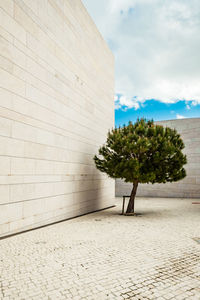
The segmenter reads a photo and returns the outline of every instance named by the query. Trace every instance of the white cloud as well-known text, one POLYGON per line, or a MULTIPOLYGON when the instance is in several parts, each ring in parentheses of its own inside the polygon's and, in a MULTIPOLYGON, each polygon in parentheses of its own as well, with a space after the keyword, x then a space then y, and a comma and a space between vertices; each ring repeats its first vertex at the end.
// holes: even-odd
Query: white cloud
POLYGON ((128 98, 123 95, 116 95, 115 98, 115 109, 121 109, 126 110, 128 108, 134 108, 136 110, 140 108, 140 103, 137 98, 128 98))
POLYGON ((200 38, 200 1, 198 0, 131 0, 83 0, 83 2, 99 28, 104 37, 110 45, 115 56, 116 68, 116 93, 124 96, 127 107, 136 107, 137 103, 143 102, 147 99, 155 99, 167 103, 174 103, 180 100, 192 101, 196 104, 200 103, 200 38))
POLYGON ((179 114, 176 114, 176 118, 179 119, 184 119, 185 117, 179 114))
POLYGON ((134 101, 134 99, 126 98, 125 96, 121 96, 119 99, 119 102, 121 106, 126 106, 130 108, 135 107, 133 108, 138 109, 139 107, 139 105, 137 101, 134 101))
POLYGON ((199 101, 195 100, 196 101, 192 101, 191 105, 194 106, 198 105, 199 103, 199 101))
POLYGON ((108 6, 111 13, 114 14, 118 14, 120 11, 120 14, 123 10, 123 12, 127 12, 132 5, 133 1, 131 0, 118 0, 116 1, 106 1, 108 2, 108 6))

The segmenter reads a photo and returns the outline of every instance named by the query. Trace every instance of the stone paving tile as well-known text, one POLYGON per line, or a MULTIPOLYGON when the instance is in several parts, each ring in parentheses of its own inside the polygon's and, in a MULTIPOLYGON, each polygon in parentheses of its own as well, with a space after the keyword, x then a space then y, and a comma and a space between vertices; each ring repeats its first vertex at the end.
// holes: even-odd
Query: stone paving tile
POLYGON ((192 205, 192 200, 178 199, 140 199, 136 201, 136 210, 142 214, 136 217, 126 217, 120 215, 121 199, 115 199, 118 205, 114 208, 64 222, 8 238, 0 241, 0 299, 6 300, 39 299, 45 300, 78 299, 88 300, 125 299, 151 299, 168 300, 172 299, 179 300, 183 299, 200 300, 200 245, 193 238, 200 237, 200 206, 192 205))

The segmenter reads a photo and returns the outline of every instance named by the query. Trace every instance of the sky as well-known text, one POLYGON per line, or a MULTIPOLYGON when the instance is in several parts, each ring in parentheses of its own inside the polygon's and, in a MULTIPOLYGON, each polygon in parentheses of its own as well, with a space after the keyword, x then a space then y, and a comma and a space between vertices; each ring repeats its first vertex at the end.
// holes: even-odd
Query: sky
POLYGON ((83 3, 115 56, 115 113, 116 125, 122 124, 126 124, 129 120, 134 121, 139 117, 144 117, 149 119, 160 120, 200 117, 200 0, 82 0, 83 3))

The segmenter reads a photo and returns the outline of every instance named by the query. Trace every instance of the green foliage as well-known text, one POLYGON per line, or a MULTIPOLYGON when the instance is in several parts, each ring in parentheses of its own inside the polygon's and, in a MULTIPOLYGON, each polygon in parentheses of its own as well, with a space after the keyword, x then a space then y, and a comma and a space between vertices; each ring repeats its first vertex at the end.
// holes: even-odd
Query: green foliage
POLYGON ((187 175, 183 165, 187 163, 186 156, 181 152, 184 147, 184 143, 175 129, 173 129, 154 124, 153 120, 149 121, 142 119, 138 119, 134 125, 130 121, 128 126, 124 126, 120 128, 116 128, 109 131, 106 143, 99 150, 100 158, 95 155, 94 159, 97 169, 108 174, 109 177, 114 178, 119 178, 123 179, 127 182, 154 183, 163 183, 177 181, 185 177, 187 175))

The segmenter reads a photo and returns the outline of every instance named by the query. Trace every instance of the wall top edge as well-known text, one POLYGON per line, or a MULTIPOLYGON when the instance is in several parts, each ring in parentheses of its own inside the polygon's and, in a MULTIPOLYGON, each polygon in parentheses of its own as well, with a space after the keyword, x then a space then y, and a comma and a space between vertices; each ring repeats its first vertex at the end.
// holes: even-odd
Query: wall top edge
POLYGON ((114 61, 114 55, 112 51, 109 47, 106 41, 101 33, 98 28, 96 24, 91 16, 88 11, 86 7, 83 3, 82 0, 81 1, 81 3, 83 8, 88 16, 89 20, 90 19, 98 33, 101 38, 105 44, 107 49, 110 53, 113 58, 114 61))
POLYGON ((193 121, 191 120, 196 120, 200 121, 200 117, 193 117, 195 118, 190 118, 176 119, 165 120, 155 121, 155 123, 169 122, 173 121, 180 122, 184 122, 189 120, 193 121))

